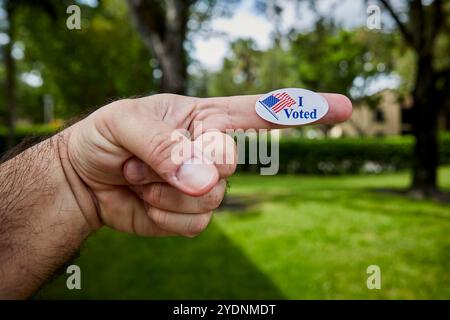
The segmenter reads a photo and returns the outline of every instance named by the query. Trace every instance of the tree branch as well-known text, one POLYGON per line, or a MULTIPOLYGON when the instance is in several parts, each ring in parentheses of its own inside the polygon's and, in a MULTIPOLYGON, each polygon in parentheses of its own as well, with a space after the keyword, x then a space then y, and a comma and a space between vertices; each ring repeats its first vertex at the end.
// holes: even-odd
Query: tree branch
POLYGON ((419 48, 423 48, 427 41, 426 34, 426 23, 424 13, 424 9, 421 0, 413 0, 410 4, 409 12, 410 28, 412 32, 415 37, 415 43, 419 48))
POLYGON ((443 9, 443 5, 442 0, 435 0, 432 5, 432 21, 430 22, 431 26, 430 31, 430 35, 431 43, 433 42, 439 32, 444 20, 442 15, 443 9))
POLYGON ((140 20, 146 22, 139 27, 146 28, 148 33, 150 31, 157 34, 163 38, 166 28, 163 10, 160 5, 157 1, 149 0, 127 0, 131 12, 134 16, 140 20))
POLYGON ((410 32, 406 27, 404 23, 400 20, 399 16, 395 11, 392 6, 389 0, 379 0, 388 11, 396 23, 399 29, 407 43, 411 45, 412 47, 417 48, 413 35, 410 32))
POLYGON ((442 70, 437 71, 435 74, 436 79, 441 78, 445 78, 450 79, 450 67, 446 68, 442 70))
POLYGON ((164 55, 163 48, 163 40, 165 36, 166 30, 165 17, 162 9, 156 1, 150 0, 128 0, 128 5, 133 19, 139 33, 140 33, 145 44, 156 56, 160 56, 164 55))

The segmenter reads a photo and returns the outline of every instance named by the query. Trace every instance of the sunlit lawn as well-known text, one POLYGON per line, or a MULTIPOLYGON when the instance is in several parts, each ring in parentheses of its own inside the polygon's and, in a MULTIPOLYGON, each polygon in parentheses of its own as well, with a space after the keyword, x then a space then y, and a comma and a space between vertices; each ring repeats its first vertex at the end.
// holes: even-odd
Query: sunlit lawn
MULTIPOLYGON (((347 176, 325 177, 297 176, 260 176, 238 175, 231 179, 230 197, 239 197, 251 206, 240 210, 219 212, 206 232, 195 239, 172 238, 160 239, 147 239, 103 229, 91 238, 82 249, 80 258, 75 261, 82 269, 82 290, 68 291, 65 285, 67 275, 63 274, 40 293, 39 298, 192 298, 286 298, 291 299, 388 298, 431 298, 450 299, 450 205, 410 199, 403 196, 373 190, 384 188, 404 188, 408 183, 408 174, 402 173, 373 176, 347 176), (374 264, 380 266, 382 275, 382 290, 368 290, 366 286, 366 267, 374 264)), ((440 181, 443 188, 450 189, 450 167, 440 171, 440 181)))

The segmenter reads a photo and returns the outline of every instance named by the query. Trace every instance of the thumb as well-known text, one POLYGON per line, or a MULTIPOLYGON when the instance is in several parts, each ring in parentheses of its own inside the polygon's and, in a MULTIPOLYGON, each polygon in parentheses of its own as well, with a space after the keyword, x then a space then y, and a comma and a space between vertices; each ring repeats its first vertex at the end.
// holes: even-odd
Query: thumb
MULTIPOLYGON (((109 132, 120 146, 126 149, 146 164, 163 180, 186 194, 196 196, 204 194, 211 190, 217 183, 219 179, 217 168, 211 163, 205 163, 195 150, 192 142, 185 136, 161 120, 156 120, 152 117, 151 106, 133 105, 110 109, 110 114, 106 120, 109 132)), ((126 172, 145 173, 142 168, 137 168, 132 166, 139 166, 138 162, 125 163, 124 174, 127 178, 126 172)))
MULTIPOLYGON (((210 188, 204 189, 204 186, 209 186, 210 181, 214 181, 214 179, 210 179, 215 175, 214 168, 210 171, 210 165, 205 165, 185 164, 178 169, 178 173, 181 177, 179 179, 186 182, 186 184, 191 186, 192 193, 184 189, 178 188, 183 191, 192 195, 196 192, 192 190, 196 190, 201 194, 207 193, 210 188), (191 170, 193 173, 191 176, 191 170), (203 170, 205 168, 208 170, 203 170)), ((131 185, 140 186, 156 182, 165 182, 151 167, 141 160, 135 157, 133 157, 126 161, 123 167, 123 174, 127 182, 131 185)))

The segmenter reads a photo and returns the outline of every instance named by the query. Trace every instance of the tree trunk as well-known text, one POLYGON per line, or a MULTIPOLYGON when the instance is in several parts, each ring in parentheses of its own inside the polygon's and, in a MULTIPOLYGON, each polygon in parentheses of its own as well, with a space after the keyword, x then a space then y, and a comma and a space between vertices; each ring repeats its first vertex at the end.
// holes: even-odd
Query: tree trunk
POLYGON ((160 83, 159 92, 164 93, 186 94, 186 71, 187 67, 183 45, 184 40, 179 40, 172 44, 164 45, 163 51, 165 54, 157 55, 157 58, 160 64, 162 71, 162 77, 160 83))
POLYGON ((10 6, 6 11, 8 24, 8 28, 7 33, 9 37, 9 41, 4 47, 4 63, 6 76, 5 81, 5 101, 7 112, 7 122, 8 132, 7 147, 12 148, 15 144, 15 133, 16 111, 16 85, 15 80, 16 72, 16 68, 14 59, 12 55, 12 51, 15 37, 14 14, 13 10, 10 6))
POLYGON ((435 55, 435 49, 436 38, 442 29, 445 15, 444 0, 435 0, 426 6, 421 0, 408 1, 408 8, 409 24, 403 23, 400 15, 396 13, 389 0, 379 0, 390 14, 394 20, 407 45, 413 49, 417 56, 415 86, 413 92, 413 104, 412 108, 413 116, 413 131, 416 141, 414 148, 412 190, 423 196, 429 196, 438 192, 437 184, 438 152, 438 121, 439 111, 444 105, 443 99, 439 97, 439 91, 436 84, 438 74, 433 66, 433 55, 435 55))
POLYGON ((413 93, 413 131, 416 141, 414 149, 413 176, 411 189, 420 193, 425 196, 431 195, 437 191, 438 145, 438 122, 439 106, 440 102, 437 98, 438 94, 435 91, 435 76, 432 64, 432 60, 431 56, 418 56, 418 67, 415 87, 413 93))
POLYGON ((187 23, 189 10, 189 2, 184 0, 166 0, 163 8, 158 1, 146 0, 128 0, 129 8, 138 30, 146 46, 154 55, 158 61, 162 72, 159 91, 168 93, 185 94, 186 90, 187 69, 186 54, 184 48, 184 42, 186 38, 187 23))

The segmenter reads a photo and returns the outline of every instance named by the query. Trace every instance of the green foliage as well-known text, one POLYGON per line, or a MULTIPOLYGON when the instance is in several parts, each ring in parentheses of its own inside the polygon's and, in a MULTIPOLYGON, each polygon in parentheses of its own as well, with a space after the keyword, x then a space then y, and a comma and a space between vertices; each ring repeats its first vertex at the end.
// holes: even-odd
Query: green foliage
MULTIPOLYGON (((279 144, 280 163, 279 174, 336 174, 359 173, 377 173, 385 171, 394 171, 410 167, 414 140, 412 136, 401 136, 397 137, 376 137, 327 139, 312 139, 287 137, 280 139, 279 144)), ((31 136, 46 136, 57 131, 58 127, 54 125, 35 125, 33 126, 19 126, 16 131, 18 141, 31 136)), ((450 164, 450 133, 442 133, 440 137, 440 164, 450 164)), ((248 171, 255 172, 260 169, 261 164, 247 164, 238 165, 238 170, 244 172, 248 171)), ((0 126, 0 153, 4 148, 7 135, 7 129, 0 126)), ((249 153, 248 140, 247 140, 246 152, 249 153)), ((249 159, 249 155, 245 154, 245 159, 249 159)))
MULTIPOLYGON (((44 138, 53 134, 59 129, 59 126, 52 124, 40 124, 42 125, 22 126, 16 126, 15 131, 16 144, 26 139, 32 138, 36 138, 38 141, 40 138, 44 138)), ((8 129, 4 126, 0 126, 0 157, 7 149, 7 145, 8 129)))
POLYGON ((389 34, 369 32, 365 29, 345 30, 325 21, 318 21, 313 30, 302 33, 291 32, 284 40, 275 41, 272 47, 264 51, 258 50, 255 43, 249 39, 239 39, 232 43, 229 56, 223 60, 223 68, 219 71, 210 75, 209 94, 214 96, 225 95, 260 93, 283 87, 304 87, 321 92, 337 92, 360 98, 365 97, 367 85, 381 75, 389 75, 393 69, 394 54, 384 49, 388 47, 395 47, 399 44, 397 38, 389 34))
POLYGON ((230 57, 225 58, 223 64, 223 68, 216 73, 210 75, 208 90, 209 96, 218 96, 242 94, 254 94, 273 90, 274 88, 298 86, 298 77, 292 72, 293 56, 278 45, 266 51, 261 51, 256 49, 256 45, 252 39, 241 39, 231 43, 231 52, 230 57))
POLYGON ((387 58, 385 47, 393 45, 394 41, 393 36, 380 33, 369 33, 364 28, 351 31, 341 29, 327 22, 318 22, 314 31, 308 33, 291 35, 292 54, 297 57, 296 70, 299 77, 306 86, 320 92, 339 92, 349 96, 353 93, 351 89, 358 89, 357 96, 365 96, 364 90, 373 77, 389 73, 391 68, 387 58), (355 78, 359 78, 362 85, 355 84, 355 78))
POLYGON ((25 44, 25 56, 20 66, 22 72, 34 70, 41 74, 44 82, 41 88, 31 89, 21 84, 27 91, 33 91, 34 104, 21 96, 19 107, 23 116, 30 116, 39 122, 42 112, 42 94, 50 94, 54 97, 57 117, 68 117, 102 105, 114 99, 124 97, 148 94, 155 88, 152 72, 151 57, 130 22, 126 3, 119 0, 100 1, 99 7, 81 6, 82 26, 81 30, 69 30, 66 26, 66 7, 63 2, 56 6, 58 19, 52 19, 45 15, 37 13, 29 8, 22 8, 18 17, 20 21, 19 40, 25 44))
MULTIPOLYGON (((39 125, 22 126, 18 126, 14 129, 16 129, 16 136, 20 139, 33 136, 43 136, 53 134, 58 130, 58 127, 54 125, 50 124, 41 124, 39 125)), ((6 127, 0 126, 0 140, 5 139, 8 133, 8 129, 6 127)))

